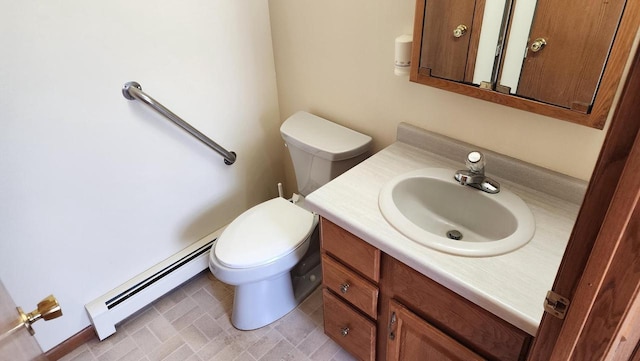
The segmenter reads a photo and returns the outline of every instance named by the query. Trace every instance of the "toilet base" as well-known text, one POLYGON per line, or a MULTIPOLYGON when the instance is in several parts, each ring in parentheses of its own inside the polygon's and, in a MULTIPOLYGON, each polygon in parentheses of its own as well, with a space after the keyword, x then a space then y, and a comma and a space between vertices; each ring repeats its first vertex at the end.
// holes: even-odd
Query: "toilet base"
POLYGON ((289 272, 285 272, 281 275, 257 282, 235 286, 235 293, 231 321, 234 327, 240 330, 251 330, 263 327, 279 319, 294 309, 298 303, 296 300, 292 286, 291 277, 289 272))

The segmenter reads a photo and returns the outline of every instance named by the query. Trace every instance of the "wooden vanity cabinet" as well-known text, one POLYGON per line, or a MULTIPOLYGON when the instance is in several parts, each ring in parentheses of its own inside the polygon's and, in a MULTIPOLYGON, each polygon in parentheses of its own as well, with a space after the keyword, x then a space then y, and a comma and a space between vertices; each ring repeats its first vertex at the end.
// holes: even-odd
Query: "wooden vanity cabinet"
POLYGON ((451 291, 327 220, 321 218, 321 237, 323 280, 323 304, 325 333, 347 351, 360 360, 423 360, 427 361, 466 360, 496 360, 513 361, 525 359, 533 337, 451 291))

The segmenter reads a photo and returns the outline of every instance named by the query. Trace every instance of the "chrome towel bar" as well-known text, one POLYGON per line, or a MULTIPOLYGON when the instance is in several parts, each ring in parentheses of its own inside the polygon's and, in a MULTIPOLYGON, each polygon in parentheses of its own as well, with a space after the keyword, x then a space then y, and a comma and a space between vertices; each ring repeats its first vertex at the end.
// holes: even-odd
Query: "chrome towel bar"
POLYGON ((141 85, 133 81, 126 82, 122 90, 123 96, 129 100, 140 100, 171 121, 186 131, 211 148, 222 156, 223 156, 225 164, 230 165, 236 161, 236 153, 232 151, 227 150, 212 140, 175 114, 151 97, 142 91, 141 85))

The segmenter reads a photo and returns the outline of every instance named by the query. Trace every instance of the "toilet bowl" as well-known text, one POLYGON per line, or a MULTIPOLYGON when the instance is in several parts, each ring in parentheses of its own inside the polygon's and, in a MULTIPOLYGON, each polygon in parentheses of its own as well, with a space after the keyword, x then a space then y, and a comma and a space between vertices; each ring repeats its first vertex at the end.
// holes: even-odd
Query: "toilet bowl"
MULTIPOLYGON (((296 204, 283 198, 275 198, 257 205, 244 212, 229 224, 214 243, 209 254, 209 267, 214 276, 224 283, 235 286, 235 290, 231 322, 238 330, 249 330, 260 328, 277 320, 295 308, 321 281, 318 232, 318 216, 302 207, 303 202, 296 204)), ((286 120, 281 127, 281 132, 293 161, 298 187, 303 195, 308 194, 366 158, 372 138, 308 113, 298 112, 286 120)))

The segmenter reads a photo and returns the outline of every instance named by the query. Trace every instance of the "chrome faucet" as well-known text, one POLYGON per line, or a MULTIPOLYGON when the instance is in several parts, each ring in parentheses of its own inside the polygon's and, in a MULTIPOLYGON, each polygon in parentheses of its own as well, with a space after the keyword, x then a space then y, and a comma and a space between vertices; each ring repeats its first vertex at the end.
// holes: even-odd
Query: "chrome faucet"
POLYGON ((468 170, 459 170, 455 173, 454 178, 457 181, 462 185, 467 185, 492 194, 498 193, 500 190, 500 186, 498 182, 484 175, 485 157, 480 151, 473 151, 468 154, 465 163, 468 170))

